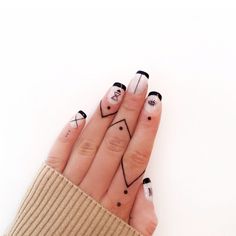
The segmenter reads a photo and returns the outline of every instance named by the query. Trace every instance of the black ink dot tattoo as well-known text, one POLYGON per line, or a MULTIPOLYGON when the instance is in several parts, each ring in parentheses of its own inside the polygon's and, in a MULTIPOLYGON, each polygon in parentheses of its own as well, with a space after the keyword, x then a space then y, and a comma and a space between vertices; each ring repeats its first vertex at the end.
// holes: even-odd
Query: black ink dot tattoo
POLYGON ((119 202, 117 202, 117 206, 120 207, 121 205, 121 203, 119 202))
POLYGON ((111 124, 109 128, 111 128, 111 127, 116 125, 119 124, 124 123, 124 126, 121 126, 120 124, 119 129, 121 130, 125 129, 123 128, 126 127, 126 129, 131 140, 132 137, 129 129, 129 128, 127 124, 126 119, 122 119, 122 120, 116 122, 112 124, 111 124))
POLYGON ((149 120, 153 119, 149 116, 148 119, 149 120))
POLYGON ((124 190, 124 194, 128 194, 128 190, 124 190))
POLYGON ((102 119, 103 118, 107 118, 105 117, 111 116, 117 113, 117 110, 116 112, 108 113, 107 114, 107 110, 110 110, 111 108, 112 107, 108 106, 104 108, 103 107, 102 100, 100 103, 100 111, 102 119))

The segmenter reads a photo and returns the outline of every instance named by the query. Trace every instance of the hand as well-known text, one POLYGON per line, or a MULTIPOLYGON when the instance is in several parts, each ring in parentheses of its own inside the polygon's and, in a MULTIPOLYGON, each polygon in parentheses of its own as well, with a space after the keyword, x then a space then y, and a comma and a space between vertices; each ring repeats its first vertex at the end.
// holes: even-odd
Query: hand
POLYGON ((86 115, 83 111, 79 111, 70 121, 61 132, 51 150, 46 163, 55 169, 110 211, 128 223, 144 235, 152 235, 157 225, 157 220, 152 201, 152 192, 150 180, 147 178, 143 180, 144 183, 142 187, 142 178, 145 170, 148 163, 156 133, 159 125, 161 113, 161 95, 156 92, 150 92, 147 98, 146 97, 148 86, 148 73, 139 70, 131 81, 126 92, 126 87, 120 83, 115 83, 108 91, 101 101, 95 112, 85 128, 86 119, 86 115))

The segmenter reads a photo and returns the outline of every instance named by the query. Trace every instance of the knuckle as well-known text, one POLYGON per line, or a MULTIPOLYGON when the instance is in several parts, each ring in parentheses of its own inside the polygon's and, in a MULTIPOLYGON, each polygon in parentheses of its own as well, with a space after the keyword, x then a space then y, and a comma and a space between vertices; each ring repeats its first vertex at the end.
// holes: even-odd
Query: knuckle
POLYGON ((65 165, 62 160, 62 158, 50 155, 49 155, 47 159, 46 160, 46 164, 55 169, 59 171, 60 172, 62 171, 65 165))
POLYGON ((108 135, 108 137, 106 139, 106 146, 107 150, 112 152, 119 153, 123 151, 124 151, 124 148, 125 150, 127 144, 125 140, 117 136, 113 135, 108 135))
POLYGON ((86 139, 87 140, 83 140, 76 146, 77 152, 80 155, 89 157, 95 155, 96 152, 98 147, 97 146, 94 141, 86 139))
POLYGON ((147 165, 147 164, 149 157, 149 152, 147 150, 143 149, 142 151, 138 150, 134 150, 129 153, 128 156, 127 160, 131 163, 130 164, 133 168, 137 168, 138 169, 142 168, 147 165))
POLYGON ((137 112, 139 110, 140 104, 139 106, 140 102, 138 102, 138 99, 133 97, 132 95, 131 97, 128 97, 130 98, 126 100, 123 105, 122 105, 124 109, 128 112, 137 112))

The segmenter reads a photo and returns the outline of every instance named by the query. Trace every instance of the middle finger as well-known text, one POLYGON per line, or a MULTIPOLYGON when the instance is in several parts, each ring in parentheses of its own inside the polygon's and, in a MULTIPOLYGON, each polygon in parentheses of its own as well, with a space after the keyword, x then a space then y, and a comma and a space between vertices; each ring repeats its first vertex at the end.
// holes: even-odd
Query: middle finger
POLYGON ((148 74, 142 71, 138 71, 135 76, 130 83, 122 104, 112 123, 108 129, 100 146, 97 152, 93 162, 79 187, 95 199, 99 201, 108 189, 114 175, 119 165, 121 159, 130 141, 135 129, 140 112, 143 106, 148 86, 148 74))

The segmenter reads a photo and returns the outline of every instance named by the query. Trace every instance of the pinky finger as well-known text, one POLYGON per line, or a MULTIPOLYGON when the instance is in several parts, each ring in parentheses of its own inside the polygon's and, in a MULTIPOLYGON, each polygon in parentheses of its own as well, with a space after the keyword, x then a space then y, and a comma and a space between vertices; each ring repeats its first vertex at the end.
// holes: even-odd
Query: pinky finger
POLYGON ((75 142, 79 136, 82 130, 85 125, 86 121, 85 121, 87 116, 84 112, 80 110, 74 115, 68 123, 63 129, 57 138, 50 151, 47 158, 46 163, 57 171, 61 173, 62 173, 65 167, 70 156, 71 151, 75 142))
POLYGON ((143 186, 140 186, 133 208, 131 212, 130 217, 129 224, 136 229, 145 236, 152 236, 157 226, 157 217, 155 211, 152 197, 153 193, 150 179, 146 177, 143 181, 143 186))

